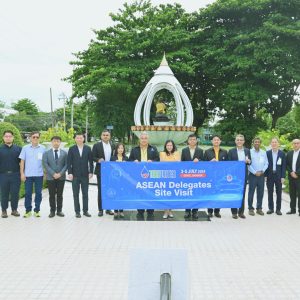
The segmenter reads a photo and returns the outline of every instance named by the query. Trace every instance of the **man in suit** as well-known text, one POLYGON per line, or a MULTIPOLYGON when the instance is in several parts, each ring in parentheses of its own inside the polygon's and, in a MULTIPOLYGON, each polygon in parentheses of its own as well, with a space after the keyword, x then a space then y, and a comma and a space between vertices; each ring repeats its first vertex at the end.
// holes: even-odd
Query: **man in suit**
MULTIPOLYGON (((135 147, 132 149, 129 157, 129 161, 140 162, 146 162, 159 161, 159 154, 156 148, 156 147, 153 146, 149 144, 149 137, 147 132, 142 132, 139 139, 139 146, 135 147)), ((138 209, 137 219, 143 219, 145 210, 143 209, 138 209)), ((147 209, 147 218, 149 219, 153 218, 154 209, 147 209)))
POLYGON ((64 213, 62 212, 63 202, 63 193, 65 182, 65 175, 67 168, 67 154, 64 150, 60 149, 61 141, 61 137, 57 136, 54 136, 51 138, 52 148, 43 154, 43 165, 46 172, 49 195, 50 213, 48 218, 52 218, 55 216, 55 212, 59 217, 64 217, 64 213))
MULTIPOLYGON (((220 149, 221 141, 221 137, 218 135, 214 135, 211 140, 213 147, 206 150, 204 155, 204 159, 207 161, 217 162, 218 161, 226 161, 227 159, 227 151, 221 148, 220 149)), ((213 213, 217 218, 221 218, 220 209, 218 208, 212 209, 214 208, 210 208, 209 207, 208 212, 209 217, 213 217, 213 213)))
POLYGON ((296 209, 297 199, 298 197, 298 212, 300 217, 300 157, 299 153, 300 147, 300 139, 294 139, 292 142, 293 150, 288 152, 286 158, 286 166, 288 173, 289 183, 290 205, 290 211, 286 213, 289 214, 294 214, 296 213, 296 209))
MULTIPOLYGON (((187 141, 188 147, 182 149, 181 157, 181 161, 192 161, 196 162, 203 161, 204 159, 204 154, 202 149, 198 147, 197 136, 194 134, 190 134, 187 141)), ((191 217, 191 215, 193 219, 198 219, 198 209, 186 209, 185 212, 186 212, 184 217, 187 219, 191 217), (192 211, 192 216, 191 214, 192 211)))
POLYGON ((75 133, 75 143, 77 144, 69 148, 68 157, 67 156, 68 174, 69 178, 72 182, 72 186, 74 202, 74 207, 77 218, 81 218, 80 209, 79 196, 80 186, 82 191, 83 207, 83 214, 87 217, 91 217, 88 211, 88 195, 89 179, 91 179, 93 175, 93 159, 92 152, 90 147, 84 144, 84 135, 81 133, 75 133))
POLYGON ((279 142, 278 138, 274 137, 271 141, 271 149, 266 152, 268 160, 268 167, 265 172, 265 177, 267 178, 268 200, 268 209, 267 214, 271 214, 274 213, 274 202, 273 200, 274 184, 276 189, 276 215, 282 215, 281 211, 282 193, 282 185, 284 182, 286 174, 286 157, 283 151, 279 149, 279 142))
POLYGON ((250 151, 251 155, 251 164, 249 167, 249 184, 248 199, 248 203, 249 215, 254 216, 255 214, 253 204, 253 198, 256 189, 257 194, 257 198, 256 213, 262 216, 264 215, 262 208, 263 197, 264 193, 264 173, 268 167, 268 161, 266 153, 264 150, 260 149, 261 144, 261 140, 258 136, 253 139, 253 147, 250 151))
MULTIPOLYGON (((101 170, 100 163, 106 161, 110 161, 111 158, 113 154, 114 149, 114 145, 111 142, 111 135, 109 131, 107 130, 103 130, 101 134, 101 139, 99 143, 94 144, 92 151, 93 157, 93 161, 96 162, 95 173, 97 177, 98 197, 98 216, 101 217, 103 216, 102 200, 101 189, 101 170)), ((106 214, 113 215, 114 213, 110 210, 106 210, 106 214)))
POLYGON ((250 151, 249 149, 244 147, 245 139, 243 135, 239 134, 235 137, 235 141, 236 147, 229 150, 228 153, 228 160, 231 161, 241 161, 245 162, 246 165, 245 170, 245 175, 244 188, 243 195, 242 204, 240 208, 232 208, 231 210, 232 214, 232 218, 237 219, 238 219, 238 217, 245 219, 246 218, 244 214, 244 206, 246 186, 248 175, 248 167, 246 166, 250 165, 251 161, 251 156, 250 151))

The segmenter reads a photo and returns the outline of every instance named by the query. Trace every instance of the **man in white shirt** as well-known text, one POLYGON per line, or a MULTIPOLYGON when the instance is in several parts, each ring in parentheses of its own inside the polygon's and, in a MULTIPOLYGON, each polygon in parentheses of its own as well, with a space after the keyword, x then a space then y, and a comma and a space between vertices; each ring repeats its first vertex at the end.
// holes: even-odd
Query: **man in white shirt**
POLYGON ((286 159, 289 182, 290 205, 290 211, 286 213, 289 214, 294 214, 296 213, 296 209, 297 199, 298 197, 298 212, 300 217, 300 157, 299 153, 300 147, 300 139, 294 139, 292 142, 293 150, 288 152, 287 155, 286 159))
POLYGON ((255 189, 257 194, 256 213, 262 216, 264 215, 262 208, 263 197, 264 193, 264 173, 268 167, 268 161, 266 153, 264 150, 260 149, 261 143, 261 139, 257 137, 253 139, 253 147, 250 151, 251 157, 251 165, 249 165, 249 182, 248 203, 249 215, 253 216, 255 215, 254 210, 253 204, 253 200, 255 189))

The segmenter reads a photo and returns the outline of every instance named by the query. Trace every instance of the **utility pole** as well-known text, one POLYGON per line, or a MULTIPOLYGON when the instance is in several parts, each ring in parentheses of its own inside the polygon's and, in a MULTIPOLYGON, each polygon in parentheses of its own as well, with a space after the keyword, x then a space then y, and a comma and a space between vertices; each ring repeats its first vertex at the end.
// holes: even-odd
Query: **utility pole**
POLYGON ((64 126, 64 130, 66 133, 66 113, 65 102, 67 98, 65 94, 63 93, 61 93, 58 98, 58 99, 63 101, 63 106, 64 104, 63 110, 64 108, 63 113, 63 118, 64 126))
POLYGON ((88 142, 88 106, 86 106, 86 142, 88 142))
POLYGON ((50 96, 51 110, 51 116, 52 124, 52 128, 54 128, 54 121, 53 108, 52 93, 52 89, 50 86, 50 96))
POLYGON ((71 128, 73 128, 73 124, 74 112, 74 101, 73 97, 70 98, 71 106, 71 128))

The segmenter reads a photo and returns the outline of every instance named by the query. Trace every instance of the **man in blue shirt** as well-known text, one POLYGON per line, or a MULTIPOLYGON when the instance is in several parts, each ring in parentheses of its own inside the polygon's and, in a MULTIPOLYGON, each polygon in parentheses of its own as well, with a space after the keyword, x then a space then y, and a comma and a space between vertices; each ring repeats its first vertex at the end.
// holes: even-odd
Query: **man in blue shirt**
POLYGON ((268 167, 268 161, 267 156, 265 151, 260 149, 261 143, 261 139, 257 137, 253 139, 253 147, 250 151, 251 157, 251 164, 249 167, 249 184, 248 201, 249 215, 253 216, 255 215, 254 210, 253 204, 253 200, 255 189, 257 193, 257 198, 256 213, 260 215, 264 215, 262 208, 262 204, 264 192, 264 173, 268 167))
POLYGON ((20 185, 20 161, 19 156, 21 151, 21 147, 13 144, 14 136, 13 132, 9 130, 5 130, 3 134, 3 138, 4 144, 0 148, 0 180, 1 198, 2 218, 8 218, 7 212, 8 204, 10 198, 11 203, 12 215, 19 218, 20 215, 17 209, 18 205, 20 185))
POLYGON ((44 175, 42 163, 43 154, 45 151, 45 147, 39 144, 40 134, 39 132, 32 132, 30 135, 31 144, 24 146, 19 157, 21 160, 20 167, 21 179, 25 184, 25 206, 26 212, 24 216, 26 218, 30 217, 32 213, 32 198, 33 184, 35 189, 35 203, 34 214, 36 217, 40 217, 40 206, 42 199, 42 195, 43 177, 44 175))

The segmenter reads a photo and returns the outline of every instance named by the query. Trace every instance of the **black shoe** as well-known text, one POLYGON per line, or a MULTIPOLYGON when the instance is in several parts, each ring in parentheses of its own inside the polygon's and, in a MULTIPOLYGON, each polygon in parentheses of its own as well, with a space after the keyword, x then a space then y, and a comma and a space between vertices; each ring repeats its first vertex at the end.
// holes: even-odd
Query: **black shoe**
POLYGON ((213 218, 213 214, 212 213, 208 213, 208 217, 211 218, 213 218))
POLYGON ((236 214, 232 214, 232 218, 234 219, 238 219, 238 215, 236 214))
POLYGON ((282 215, 282 212, 280 210, 276 210, 276 214, 278 215, 282 215))
POLYGON ((267 211, 267 214, 273 214, 274 212, 274 210, 270 209, 267 211))
POLYGON ((60 217, 64 217, 65 216, 63 212, 59 211, 59 213, 58 211, 56 215, 60 217))
POLYGON ((186 212, 184 216, 185 219, 187 219, 191 217, 191 213, 190 212, 186 212))
POLYGON ((286 213, 287 215, 296 214, 296 211, 290 211, 286 213))
POLYGON ((106 212, 105 213, 109 215, 114 215, 114 213, 110 210, 106 210, 106 212))
POLYGON ((192 219, 198 219, 198 213, 192 213, 192 219))
POLYGON ((246 218, 244 214, 239 214, 239 218, 245 219, 246 218))
POLYGON ((144 220, 144 213, 142 212, 138 212, 136 216, 137 220, 144 220))
POLYGON ((148 220, 153 221, 154 219, 154 213, 153 212, 149 212, 148 214, 147 212, 147 220, 150 221, 148 220))
POLYGON ((83 215, 87 217, 91 217, 91 214, 90 213, 86 211, 87 212, 83 212, 83 215))
POLYGON ((80 213, 76 213, 75 217, 76 215, 76 218, 81 218, 81 214, 80 213))
POLYGON ((99 210, 98 215, 98 217, 102 217, 103 215, 103 210, 99 210))
POLYGON ((221 217, 220 213, 214 213, 215 217, 220 218, 221 218, 221 217))
POLYGON ((53 218, 55 216, 55 212, 50 212, 49 217, 49 218, 53 218))

